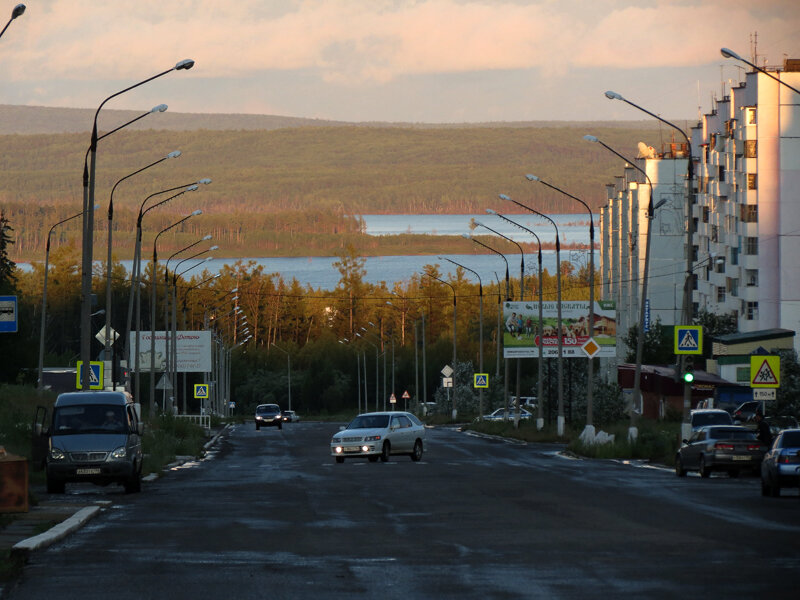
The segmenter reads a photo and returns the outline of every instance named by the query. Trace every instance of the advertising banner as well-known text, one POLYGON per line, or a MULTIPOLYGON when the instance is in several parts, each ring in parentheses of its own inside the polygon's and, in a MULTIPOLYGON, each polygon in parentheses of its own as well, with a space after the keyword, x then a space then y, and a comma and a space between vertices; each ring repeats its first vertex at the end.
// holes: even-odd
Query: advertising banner
MULTIPOLYGON (((541 336, 539 332, 539 302, 505 302, 503 311, 504 327, 503 343, 504 347, 503 358, 539 358, 541 349, 543 358, 558 357, 558 311, 556 302, 542 302, 542 319, 541 336)), ((588 354, 583 348, 589 341, 589 301, 562 301, 562 355, 567 358, 587 358, 588 354)), ((599 347, 598 351, 591 353, 595 358, 616 356, 616 315, 614 302, 595 302, 594 313, 594 341, 599 347)))
MULTIPOLYGON (((176 331, 177 372, 211 372, 212 368, 211 349, 211 331, 206 331, 176 331)), ((155 331, 155 372, 161 372, 165 370, 167 361, 166 346, 166 339, 169 334, 170 353, 172 350, 172 332, 155 331)), ((139 362, 140 372, 149 372, 151 361, 151 331, 141 331, 139 341, 139 362)), ((136 332, 131 332, 131 352, 134 353, 136 332)), ((130 368, 135 371, 135 358, 132 358, 130 368)))

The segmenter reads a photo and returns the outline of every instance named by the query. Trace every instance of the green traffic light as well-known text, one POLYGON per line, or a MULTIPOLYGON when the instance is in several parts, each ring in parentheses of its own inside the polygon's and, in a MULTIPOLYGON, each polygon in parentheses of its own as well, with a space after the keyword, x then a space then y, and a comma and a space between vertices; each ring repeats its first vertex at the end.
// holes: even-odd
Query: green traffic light
POLYGON ((686 383, 690 383, 694 381, 694 376, 692 372, 688 372, 683 375, 683 379, 686 383))

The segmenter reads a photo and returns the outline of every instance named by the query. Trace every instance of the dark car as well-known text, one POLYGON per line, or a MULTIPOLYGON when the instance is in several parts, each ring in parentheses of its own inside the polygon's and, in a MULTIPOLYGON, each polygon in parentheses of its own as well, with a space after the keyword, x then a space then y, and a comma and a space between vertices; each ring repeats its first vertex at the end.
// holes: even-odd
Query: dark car
POLYGON ((741 426, 717 426, 702 427, 692 432, 690 439, 684 441, 676 456, 675 471, 679 477, 685 476, 688 471, 698 471, 703 478, 709 477, 712 471, 723 471, 736 478, 743 471, 757 473, 767 447, 756 438, 756 433, 751 429, 741 426))
POLYGON ((732 416, 735 421, 739 423, 747 423, 753 421, 756 413, 762 409, 762 401, 745 401, 735 409, 732 416))
POLYGON ((764 419, 768 424, 773 437, 777 436, 782 431, 788 429, 796 429, 800 428, 800 425, 795 417, 788 415, 779 415, 777 416, 765 416, 764 419))
POLYGON ((257 406, 254 418, 257 431, 263 426, 276 426, 280 429, 282 429, 283 418, 282 417, 282 412, 279 406, 275 404, 262 404, 257 406))
POLYGON ((704 426, 717 425, 734 425, 733 420, 727 411, 720 409, 699 409, 691 411, 690 418, 692 431, 704 426))
POLYGON ((800 487, 800 429, 786 429, 781 432, 775 440, 771 448, 765 455, 761 465, 762 495, 778 497, 782 487, 800 487))

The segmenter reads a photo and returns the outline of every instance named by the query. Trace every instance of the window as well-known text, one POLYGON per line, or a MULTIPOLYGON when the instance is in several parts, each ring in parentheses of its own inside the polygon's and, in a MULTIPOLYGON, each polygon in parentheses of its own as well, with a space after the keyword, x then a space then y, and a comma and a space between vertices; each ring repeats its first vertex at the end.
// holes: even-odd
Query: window
POLYGON ((724 165, 719 165, 718 177, 718 181, 721 182, 725 182, 726 174, 726 169, 724 165))
POLYGON ((753 173, 747 173, 747 190, 757 190, 757 174, 753 173))
POLYGON ((758 301, 754 302, 747 302, 746 307, 746 320, 758 320, 759 317, 758 312, 758 301))
POLYGON ((746 269, 746 286, 751 287, 758 286, 758 270, 754 269, 746 269))
POLYGON ((755 107, 747 107, 745 110, 746 116, 745 114, 746 121, 745 121, 747 125, 753 125, 757 124, 757 112, 755 107))
POLYGON ((719 227, 716 225, 712 225, 711 228, 711 232, 710 239, 711 237, 711 242, 717 243, 719 240, 719 227))
POLYGON ((738 296, 738 278, 727 278, 727 291, 733 296, 738 296))
POLYGON ((710 209, 708 206, 703 206, 702 209, 702 219, 703 223, 708 223, 709 221, 710 209))
POLYGON ((714 269, 716 273, 725 273, 725 264, 726 260, 725 257, 717 257, 714 262, 714 269))
POLYGON ((750 380, 750 370, 749 366, 747 367, 736 367, 736 383, 747 383, 749 386, 750 380))
POLYGON ((758 237, 745 237, 745 255, 758 255, 758 237))
POLYGON ((739 249, 737 248, 731 248, 731 259, 730 261, 732 265, 738 265, 739 263, 738 259, 739 255, 739 249))
POLYGON ((716 293, 718 303, 724 303, 726 298, 726 290, 724 287, 721 286, 717 287, 717 295, 716 293))
POLYGON ((745 140, 744 157, 747 158, 757 158, 757 140, 745 140))
POLYGON ((758 205, 752 204, 747 204, 745 205, 741 205, 740 213, 741 215, 740 217, 742 222, 751 223, 758 223, 758 205))

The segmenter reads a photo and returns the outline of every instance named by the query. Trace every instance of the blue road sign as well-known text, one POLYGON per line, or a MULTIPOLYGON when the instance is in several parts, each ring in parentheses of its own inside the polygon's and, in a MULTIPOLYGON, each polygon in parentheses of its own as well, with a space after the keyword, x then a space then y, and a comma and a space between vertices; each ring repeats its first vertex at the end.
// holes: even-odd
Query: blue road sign
POLYGON ((16 333, 18 329, 17 296, 0 296, 0 332, 7 332, 16 333))
POLYGON ((489 376, 488 373, 474 373, 474 388, 489 388, 488 380, 489 376))
MULTIPOLYGON (((104 383, 104 363, 101 361, 90 361, 89 386, 90 389, 98 390, 103 389, 104 383)), ((83 361, 77 361, 76 378, 76 389, 83 389, 82 384, 82 379, 83 361)))
POLYGON ((674 354, 695 354, 699 355, 703 353, 702 342, 702 326, 686 326, 680 325, 675 327, 674 348, 674 354))
POLYGON ((198 399, 208 399, 209 395, 209 384, 194 384, 194 397, 198 399))

